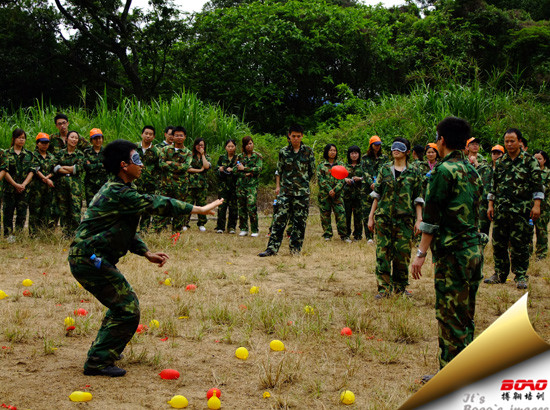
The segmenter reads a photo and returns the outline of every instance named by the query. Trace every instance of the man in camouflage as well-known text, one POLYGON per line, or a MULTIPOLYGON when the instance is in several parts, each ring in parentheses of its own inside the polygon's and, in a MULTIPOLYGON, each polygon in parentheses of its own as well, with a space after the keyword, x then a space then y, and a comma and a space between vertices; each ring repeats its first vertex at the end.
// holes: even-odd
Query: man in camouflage
MULTIPOLYGON (((187 132, 184 127, 179 126, 174 128, 174 145, 170 145, 161 150, 159 157, 159 164, 162 174, 162 178, 161 189, 162 195, 171 197, 183 201, 187 199, 187 190, 189 178, 188 170, 190 167, 192 159, 192 154, 190 150, 184 146, 187 132)), ((171 223, 173 232, 177 232, 183 230, 184 226, 184 216, 173 217, 153 217, 153 229, 158 232, 171 223)))
POLYGON ((174 144, 173 143, 174 141, 173 132, 175 128, 174 126, 167 126, 164 131, 164 140, 159 143, 158 142, 155 146, 158 150, 160 154, 161 149, 174 144))
POLYGON ((288 134, 291 143, 279 151, 279 157, 277 166, 278 176, 276 192, 279 208, 277 213, 274 217, 273 225, 267 249, 257 256, 263 257, 275 255, 278 251, 282 241, 284 232, 288 219, 292 218, 292 228, 289 247, 292 254, 300 254, 303 243, 309 209, 310 182, 315 173, 315 160, 313 150, 302 143, 304 129, 297 124, 290 127, 288 134))
POLYGON ((170 198, 152 195, 140 195, 133 187, 132 182, 140 176, 142 164, 137 151, 137 146, 129 141, 117 140, 107 146, 104 151, 106 171, 113 176, 100 190, 93 200, 77 230, 74 240, 71 245, 68 259, 71 271, 76 280, 99 300, 108 310, 96 337, 88 353, 87 361, 84 365, 84 374, 93 376, 97 375, 115 377, 123 376, 126 371, 114 365, 136 330, 140 319, 139 301, 131 286, 116 266, 120 258, 129 251, 146 258, 161 267, 166 263, 169 256, 162 252, 154 253, 148 250, 147 246, 136 232, 140 215, 145 213, 176 217, 191 213, 214 214, 214 209, 224 200, 218 200, 203 207, 198 207, 170 198))
MULTIPOLYGON (((439 152, 443 158, 435 167, 429 182, 426 195, 422 222, 420 226, 422 237, 411 271, 414 279, 421 278, 421 269, 430 246, 435 262, 435 270, 434 274, 436 301, 435 305, 439 331, 439 363, 441 369, 461 352, 473 339, 475 327, 474 320, 476 295, 482 278, 483 255, 482 248, 487 236, 478 233, 479 202, 482 192, 481 181, 478 174, 465 158, 462 152, 470 135, 470 125, 465 121, 455 117, 447 117, 438 124, 436 140, 439 152)), ((422 377, 423 382, 429 381, 433 375, 422 377)))
POLYGON ((103 165, 103 146, 104 137, 101 130, 98 128, 93 128, 90 132, 90 139, 92 146, 84 149, 84 167, 85 173, 84 182, 84 186, 86 205, 89 206, 93 197, 107 180, 107 175, 103 165))
POLYGON ((492 169, 488 162, 479 152, 480 144, 480 139, 472 137, 467 142, 468 159, 470 163, 478 172, 481 178, 484 190, 480 205, 480 232, 489 235, 490 224, 491 222, 487 217, 488 203, 487 196, 489 192, 489 188, 491 183, 492 173, 492 169))
MULTIPOLYGON (((50 141, 49 152, 55 155, 62 149, 66 148, 67 142, 67 137, 69 130, 69 121, 67 115, 59 113, 54 117, 54 122, 57 129, 58 129, 58 133, 50 135, 50 141)), ((90 144, 87 140, 80 136, 79 137, 79 141, 77 147, 77 149, 82 151, 86 148, 90 146, 90 144)))
MULTIPOLYGON (((159 190, 158 183, 158 179, 160 171, 159 160, 159 149, 152 145, 155 137, 155 128, 149 124, 143 127, 141 135, 141 142, 138 147, 138 152, 144 165, 140 178, 136 180, 135 184, 138 192, 142 194, 146 194, 155 195, 159 190)), ((140 224, 140 232, 146 232, 149 228, 151 223, 152 215, 146 214, 142 214, 140 224)))
POLYGON ((507 153, 497 160, 488 197, 488 218, 494 223, 492 236, 495 272, 485 283, 492 284, 505 283, 511 269, 515 276, 516 285, 518 289, 526 289, 528 280, 527 271, 529 266, 530 248, 533 238, 533 224, 540 216, 541 202, 544 198, 542 176, 540 167, 536 159, 520 148, 521 131, 511 128, 504 133, 504 142, 507 153))

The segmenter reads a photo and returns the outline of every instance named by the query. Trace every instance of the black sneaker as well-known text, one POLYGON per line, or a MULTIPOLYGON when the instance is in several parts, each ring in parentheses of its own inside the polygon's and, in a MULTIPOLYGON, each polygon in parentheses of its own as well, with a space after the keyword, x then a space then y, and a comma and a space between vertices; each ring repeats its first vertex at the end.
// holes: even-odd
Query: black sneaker
POLYGON ((517 281, 517 289, 527 289, 528 287, 527 281, 524 279, 522 279, 517 281))
POLYGON ((126 370, 113 365, 111 365, 101 369, 96 369, 92 368, 84 369, 83 374, 89 376, 97 376, 120 377, 126 375, 126 370))
POLYGON ((401 290, 395 293, 398 295, 406 298, 410 298, 412 297, 412 293, 410 291, 406 290, 401 290))
POLYGON ((266 249, 266 250, 258 254, 259 257, 266 257, 275 255, 276 253, 270 249, 266 249))
POLYGON ((491 277, 484 280, 484 283, 491 284, 500 284, 504 283, 497 274, 493 274, 491 277))
POLYGON ((375 299, 378 300, 385 298, 388 298, 389 296, 389 292, 379 292, 379 293, 375 295, 375 299))

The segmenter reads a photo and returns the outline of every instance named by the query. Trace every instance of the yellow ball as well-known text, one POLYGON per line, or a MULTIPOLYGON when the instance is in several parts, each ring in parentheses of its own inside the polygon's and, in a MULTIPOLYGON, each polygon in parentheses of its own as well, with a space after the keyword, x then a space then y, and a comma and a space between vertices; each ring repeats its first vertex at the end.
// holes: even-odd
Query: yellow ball
POLYGON ((73 326, 75 324, 75 320, 71 317, 66 317, 64 320, 65 327, 66 326, 73 326))
POLYGON ((0 290, 0 300, 1 300, 8 297, 8 295, 2 290, 0 290))
POLYGON ((355 396, 354 393, 348 390, 346 390, 342 392, 340 396, 340 399, 343 404, 349 405, 353 404, 355 400, 355 396))
POLYGON ((22 285, 28 287, 33 285, 33 281, 30 279, 26 279, 22 281, 22 285))
POLYGON ((304 309, 305 313, 308 314, 313 314, 314 312, 314 311, 313 307, 312 307, 308 305, 306 305, 304 309))
POLYGON ((154 319, 149 322, 149 327, 154 328, 159 328, 160 324, 158 320, 154 319))
POLYGON ((250 294, 257 294, 259 291, 259 287, 255 286, 252 286, 250 289, 250 294))
POLYGON ((186 408, 188 405, 188 401, 185 396, 180 395, 176 395, 171 398, 172 399, 166 403, 170 404, 173 408, 178 408, 178 409, 182 408, 186 408))
POLYGON ((207 404, 209 409, 216 410, 221 408, 221 402, 219 398, 215 395, 214 395, 208 400, 207 404))
POLYGON ((92 400, 92 394, 88 392, 77 391, 73 391, 69 396, 70 400, 74 402, 86 402, 92 400))
POLYGON ((244 347, 239 347, 236 351, 235 353, 236 357, 242 360, 246 360, 248 358, 249 354, 248 350, 244 347))
POLYGON ((271 350, 276 351, 284 351, 285 349, 285 347, 282 341, 278 340, 273 340, 270 342, 270 346, 271 350))
POLYGON ((244 283, 242 284, 246 283, 246 276, 242 275, 241 275, 239 279, 240 279, 241 283, 244 283))
POLYGON ((166 278, 164 282, 164 283, 166 286, 170 286, 172 285, 171 280, 170 278, 166 278))

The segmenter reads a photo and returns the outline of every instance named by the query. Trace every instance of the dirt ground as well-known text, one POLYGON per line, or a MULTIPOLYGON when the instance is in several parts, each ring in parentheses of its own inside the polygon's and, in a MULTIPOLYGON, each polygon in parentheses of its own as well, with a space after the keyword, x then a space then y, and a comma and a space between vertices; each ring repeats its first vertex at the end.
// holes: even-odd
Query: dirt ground
MULTIPOLYGON (((286 238, 278 256, 259 259, 256 254, 266 248, 269 217, 261 220, 261 237, 255 238, 213 233, 214 221, 207 223, 208 232, 200 233, 195 224, 174 243, 170 233, 144 236, 151 249, 166 251, 172 259, 162 269, 135 255, 127 255, 118 266, 138 293, 142 314, 141 323, 150 327, 147 332, 135 335, 118 364, 129 371, 125 377, 114 379, 84 376, 81 371, 87 352, 106 310, 72 278, 66 259, 69 243, 55 236, 33 241, 23 238, 12 244, 0 241, 0 288, 10 296, 0 301, 0 402, 22 409, 142 409, 169 409, 167 402, 175 394, 185 395, 192 409, 207 409, 206 391, 214 386, 221 390, 222 409, 269 409, 280 408, 319 409, 340 407, 339 394, 342 389, 352 390, 356 395, 355 409, 395 409, 418 389, 420 376, 437 370, 437 327, 434 311, 433 268, 427 260, 423 278, 410 284, 413 299, 394 298, 375 301, 375 247, 364 241, 346 244, 336 238, 329 242, 322 240, 318 215, 311 215, 302 256, 289 256, 286 238), (90 391, 94 397, 89 403, 72 403, 67 396, 75 390, 90 391), (177 369, 181 375, 178 380, 162 380, 158 373, 165 368, 177 369), (282 340, 287 348, 284 352, 270 352, 269 341, 282 340), (251 354, 245 361, 235 358, 235 349, 245 346, 251 354), (64 322, 65 317, 75 318, 75 330, 67 332, 64 322), (340 331, 346 325, 354 331, 351 337, 341 335, 340 331), (73 311, 82 307, 89 312, 87 316, 75 316, 73 311), (35 283, 28 288, 22 285, 23 279, 30 279, 35 283), (159 329, 148 326, 153 318, 159 321, 159 329), (188 284, 198 285, 195 292, 185 291, 188 284), (252 286, 260 288, 257 294, 249 293, 252 286), (28 297, 22 296, 25 289, 33 293, 28 297), (168 277, 172 286, 163 284, 168 277)), ((550 283, 547 261, 533 261, 530 268, 529 311, 532 324, 542 338, 550 342, 550 283)), ((503 285, 482 285, 478 294, 476 321, 478 335, 524 293, 509 282, 503 285)), ((485 277, 492 274, 492 250, 489 244, 486 250, 485 277)))

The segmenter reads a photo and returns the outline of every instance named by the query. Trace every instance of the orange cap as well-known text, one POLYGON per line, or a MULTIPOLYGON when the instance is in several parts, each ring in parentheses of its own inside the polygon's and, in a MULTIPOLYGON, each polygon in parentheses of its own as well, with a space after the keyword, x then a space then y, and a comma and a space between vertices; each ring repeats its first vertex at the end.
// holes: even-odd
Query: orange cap
POLYGON ((98 128, 94 128, 90 130, 90 139, 92 139, 99 136, 103 136, 102 130, 98 128))
POLYGON ((49 135, 43 132, 39 132, 36 137, 36 141, 45 142, 44 140, 50 141, 50 139, 49 135))
POLYGON ((438 148, 436 143, 428 143, 427 146, 434 149, 438 154, 438 148))
POLYGON ((504 153, 505 151, 503 146, 499 145, 494 145, 496 146, 492 147, 491 152, 496 150, 501 152, 504 153))
POLYGON ((468 147, 470 143, 471 143, 475 141, 477 141, 479 144, 480 140, 478 138, 474 137, 473 137, 467 140, 466 148, 467 147, 468 147))
POLYGON ((378 142, 381 143, 381 140, 379 136, 375 135, 371 137, 369 141, 369 146, 373 144, 374 143, 378 142))

